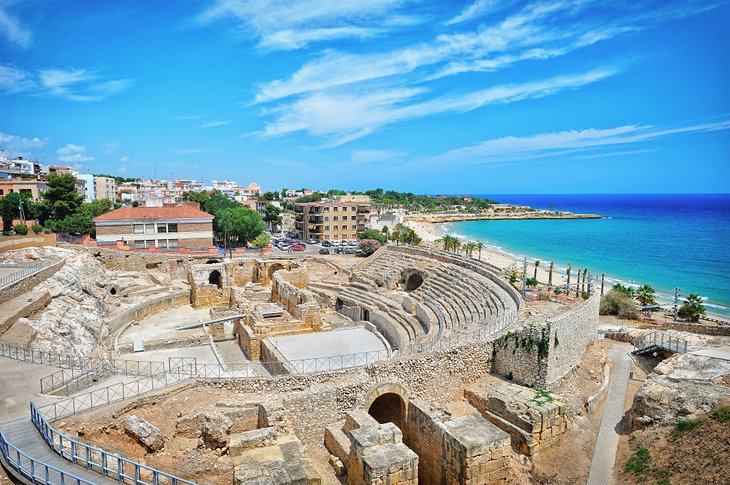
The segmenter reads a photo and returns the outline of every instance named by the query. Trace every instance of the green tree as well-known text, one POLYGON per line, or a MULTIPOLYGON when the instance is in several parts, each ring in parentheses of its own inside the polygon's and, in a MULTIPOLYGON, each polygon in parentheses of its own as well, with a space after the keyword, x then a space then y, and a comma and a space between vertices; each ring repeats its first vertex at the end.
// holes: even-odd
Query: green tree
POLYGON ((89 234, 95 235, 95 226, 89 215, 78 213, 76 214, 70 215, 59 221, 54 219, 47 220, 47 226, 56 233, 89 234))
POLYGON ((379 241, 381 245, 385 244, 387 240, 387 235, 379 231, 372 229, 361 232, 357 235, 361 239, 370 239, 379 241))
POLYGON ((638 302, 643 306, 652 305, 656 303, 655 292, 654 288, 648 284, 644 284, 637 289, 635 296, 638 302))
POLYGON ((0 215, 2 216, 3 228, 4 231, 8 231, 13 229, 12 221, 20 218, 20 206, 22 203, 23 211, 26 220, 35 218, 36 210, 35 205, 28 194, 10 193, 0 199, 0 215))
POLYGON ((88 216, 92 219, 110 211, 113 209, 114 205, 112 201, 108 199, 101 199, 90 202, 81 204, 79 211, 79 213, 84 214, 88 216))
POLYGON ((264 210, 263 220, 268 224, 271 229, 275 226, 281 225, 282 221, 281 212, 280 208, 272 204, 267 204, 264 210))
POLYGON ((683 319, 693 322, 699 321, 700 317, 706 315, 706 309, 700 296, 696 294, 690 294, 685 300, 682 306, 678 311, 678 316, 683 319))
POLYGON ((238 205, 239 207, 223 209, 216 213, 216 218, 218 221, 218 231, 217 238, 224 241, 227 246, 245 246, 247 242, 252 241, 264 231, 265 224, 261 219, 258 213, 246 207, 238 205))
POLYGON ((484 247, 484 243, 480 241, 479 241, 475 243, 475 248, 478 252, 479 258, 481 261, 481 257, 482 251, 484 247))
POLYGON ((50 219, 60 221, 71 215, 75 214, 79 209, 83 201, 83 196, 78 193, 76 186, 76 178, 70 174, 50 174, 45 181, 49 188, 42 193, 43 203, 45 207, 45 214, 50 219))
POLYGON ((251 241, 251 245, 255 248, 261 249, 267 247, 270 242, 271 238, 269 234, 262 232, 251 241))
POLYGON ((259 200, 272 201, 279 198, 278 197, 279 193, 275 192, 267 191, 268 192, 264 192, 260 197, 259 200))
POLYGON ((619 283, 615 283, 612 287, 613 288, 611 289, 628 296, 632 298, 635 294, 635 290, 631 287, 625 286, 619 283))

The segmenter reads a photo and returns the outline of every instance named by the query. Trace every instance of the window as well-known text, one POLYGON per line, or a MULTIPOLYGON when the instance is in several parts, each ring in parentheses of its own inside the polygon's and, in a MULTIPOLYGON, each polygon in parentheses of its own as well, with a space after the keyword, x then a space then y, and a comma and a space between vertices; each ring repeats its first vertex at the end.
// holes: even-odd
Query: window
POLYGON ((329 231, 330 230, 330 226, 329 225, 325 225, 324 228, 325 231, 329 231))
POLYGON ((335 230, 339 230, 339 226, 338 225, 334 225, 333 228, 335 230))
POLYGON ((354 221, 356 220, 356 216, 354 214, 352 217, 351 215, 351 220, 354 221))
POLYGON ((178 223, 168 223, 167 225, 167 229, 169 233, 177 233, 178 231, 178 223))
POLYGON ((343 206, 342 209, 343 212, 345 212, 349 209, 345 206, 343 206))
POLYGON ((160 233, 166 233, 167 231, 167 224, 165 223, 158 223, 157 226, 157 232, 160 233))
POLYGON ((329 221, 329 216, 324 216, 324 221, 329 221))
POLYGON ((342 228, 342 230, 346 230, 348 229, 347 225, 343 225, 342 228))
POLYGON ((351 233, 351 239, 353 240, 357 240, 357 235, 353 233, 352 235, 351 233))
POLYGON ((144 234, 144 225, 142 224, 134 224, 133 227, 133 233, 136 234, 144 234))
POLYGON ((339 208, 336 206, 331 209, 335 212, 337 212, 339 208))
POLYGON ((154 234, 155 232, 154 228, 154 224, 145 224, 145 233, 148 234, 154 234))
POLYGON ((355 212, 357 208, 358 207, 355 206, 351 207, 351 211, 355 212))
POLYGON ((4 189, 0 189, 0 195, 4 195, 4 189))
POLYGON ((328 207, 324 207, 324 211, 327 212, 331 211, 330 210, 330 208, 328 207))
POLYGON ((336 234, 334 234, 333 237, 334 240, 338 240, 339 238, 340 237, 336 234))
POLYGON ((334 221, 338 221, 339 220, 339 216, 334 216, 333 219, 334 221))

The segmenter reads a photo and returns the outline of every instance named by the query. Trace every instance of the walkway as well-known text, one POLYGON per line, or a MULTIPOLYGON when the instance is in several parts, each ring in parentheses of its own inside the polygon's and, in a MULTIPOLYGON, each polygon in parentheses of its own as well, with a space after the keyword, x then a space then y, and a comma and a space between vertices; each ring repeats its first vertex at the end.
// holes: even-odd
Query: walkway
POLYGON ((624 414, 624 407, 631 365, 631 359, 625 346, 613 346, 609 352, 609 358, 613 366, 611 380, 609 386, 603 415, 595 447, 587 484, 592 485, 606 485, 612 483, 612 479, 619 436, 617 428, 624 414))
MULTIPOLYGON (((0 428, 10 443, 36 460, 44 462, 48 465, 96 484, 111 484, 120 482, 104 477, 97 473, 87 470, 64 459, 52 451, 32 424, 29 417, 11 422, 0 424, 0 428)), ((59 472, 49 471, 48 483, 62 484, 59 472)), ((68 477, 65 482, 68 483, 68 477)))

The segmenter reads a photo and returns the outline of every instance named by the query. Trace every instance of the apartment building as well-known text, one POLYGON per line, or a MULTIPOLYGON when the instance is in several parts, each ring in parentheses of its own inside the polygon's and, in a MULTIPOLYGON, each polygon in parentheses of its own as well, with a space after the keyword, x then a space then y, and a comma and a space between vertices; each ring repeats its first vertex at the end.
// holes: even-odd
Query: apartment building
POLYGON ((358 233, 366 230, 371 208, 370 203, 362 202, 328 201, 324 202, 298 203, 296 209, 296 218, 295 227, 302 238, 323 241, 356 240, 358 233))
POLYGON ((41 200, 41 193, 49 188, 45 182, 37 180, 15 179, 0 179, 0 199, 9 193, 29 194, 32 199, 36 201, 41 200))
POLYGON ((115 202, 117 198, 117 187, 116 180, 110 177, 96 176, 94 178, 95 200, 108 199, 115 202))
POLYGON ((212 223, 214 216, 199 209, 198 203, 184 203, 178 204, 164 205, 160 207, 123 207, 94 218, 97 243, 112 243, 123 241, 135 249, 142 249, 154 246, 161 249, 176 249, 180 248, 205 249, 213 247, 213 232, 212 223))

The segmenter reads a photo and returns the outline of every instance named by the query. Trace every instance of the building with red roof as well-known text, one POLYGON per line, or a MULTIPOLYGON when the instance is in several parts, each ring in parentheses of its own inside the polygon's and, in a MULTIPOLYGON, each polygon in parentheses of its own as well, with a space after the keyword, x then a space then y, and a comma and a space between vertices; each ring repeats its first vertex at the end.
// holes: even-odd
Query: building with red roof
POLYGON ((134 249, 146 249, 152 247, 163 249, 187 248, 192 249, 207 249, 213 247, 213 230, 212 223, 214 216, 201 210, 197 203, 182 203, 180 204, 167 204, 157 207, 123 207, 94 218, 97 242, 101 244, 122 241, 134 249))

